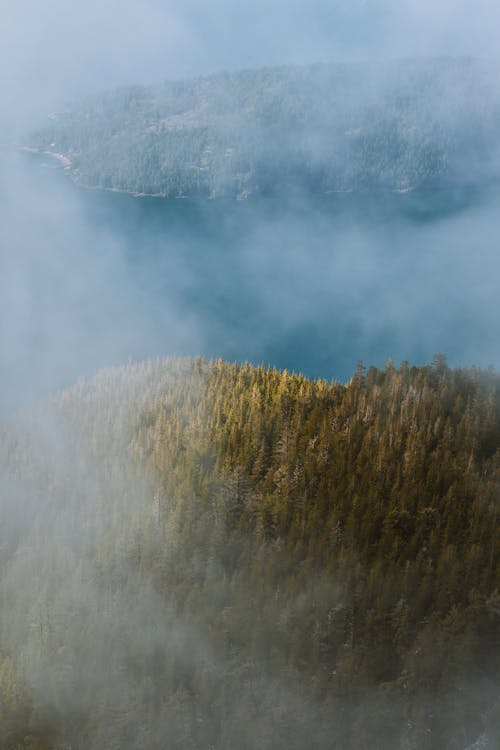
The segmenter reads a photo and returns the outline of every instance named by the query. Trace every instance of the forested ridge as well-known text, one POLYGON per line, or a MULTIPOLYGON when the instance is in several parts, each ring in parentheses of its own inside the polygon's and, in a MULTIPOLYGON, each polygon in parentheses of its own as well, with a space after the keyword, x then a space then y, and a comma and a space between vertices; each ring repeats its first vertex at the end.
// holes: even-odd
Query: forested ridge
POLYGON ((334 63, 227 72, 151 86, 128 87, 89 98, 53 115, 48 126, 29 136, 24 145, 62 157, 76 183, 85 186, 169 197, 248 197, 255 194, 284 193, 302 190, 319 194, 335 191, 402 190, 488 184, 500 176, 500 100, 497 65, 468 58, 441 58, 392 61, 387 63, 334 63))
POLYGON ((285 371, 199 359, 168 359, 101 371, 4 424, 0 434, 1 527, 0 536, 0 749, 213 749, 464 750, 479 740, 483 748, 497 748, 500 738, 500 569, 497 519, 500 487, 500 376, 487 370, 449 368, 441 355, 429 367, 359 367, 348 385, 311 380, 285 371))

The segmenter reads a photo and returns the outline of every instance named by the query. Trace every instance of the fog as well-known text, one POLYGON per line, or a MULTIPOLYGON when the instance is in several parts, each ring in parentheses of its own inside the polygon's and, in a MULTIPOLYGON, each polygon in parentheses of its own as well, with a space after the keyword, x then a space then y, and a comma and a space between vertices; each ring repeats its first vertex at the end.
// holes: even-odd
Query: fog
MULTIPOLYGON (((387 358, 424 365, 442 350, 453 365, 500 366, 498 289, 500 280, 498 193, 478 190, 466 192, 435 212, 430 195, 392 196, 389 201, 366 198, 326 204, 300 193, 272 210, 259 202, 223 207, 208 202, 163 211, 159 202, 106 194, 79 189, 53 163, 16 153, 12 143, 82 96, 130 84, 152 84, 229 69, 323 61, 383 60, 416 56, 476 56, 497 57, 499 10, 493 0, 435 2, 411 0, 257 0, 253 3, 143 0, 91 0, 76 4, 62 0, 3 2, 0 36, 0 377, 0 415, 2 419, 103 368, 171 354, 190 354, 263 363, 347 382, 358 360, 383 366, 387 358)), ((23 669, 40 701, 64 715, 76 707, 80 690, 103 712, 99 691, 109 678, 97 668, 113 646, 117 664, 138 652, 154 662, 156 652, 178 648, 181 660, 205 659, 216 672, 220 666, 201 632, 185 621, 171 621, 163 597, 134 575, 113 601, 95 585, 95 557, 108 544, 121 563, 130 552, 112 548, 120 515, 130 515, 129 543, 136 528, 150 522, 155 489, 143 478, 130 479, 125 452, 112 471, 124 477, 111 479, 78 442, 68 449, 68 435, 48 409, 25 452, 60 484, 57 495, 37 490, 38 468, 25 488, 1 476, 1 508, 8 534, 20 534, 20 555, 8 566, 1 592, 12 612, 3 625, 6 648, 23 650, 23 669), (58 612, 80 612, 80 624, 102 612, 99 643, 84 652, 88 658, 69 693, 57 681, 71 661, 71 654, 45 650, 44 612, 37 570, 53 570, 41 588, 58 612), (81 529, 72 513, 91 508, 97 497, 109 499, 115 517, 81 529), (65 580, 67 563, 56 554, 61 537, 73 551, 73 578, 65 580), (43 517, 32 512, 33 505, 55 500, 62 513, 43 517), (111 645, 106 639, 108 624, 123 621, 123 642, 111 645), (136 495, 146 499, 140 509, 134 506, 136 495)), ((291 714, 300 713, 292 682, 280 675, 274 683, 256 686, 291 714)), ((118 708, 125 713, 134 706, 133 681, 122 680, 121 673, 109 679, 118 708)), ((154 725, 136 746, 159 746, 168 727, 154 725)), ((80 629, 72 628, 68 643, 79 654, 80 629)))
POLYGON ((2 219, 0 230, 2 249, 1 302, 2 394, 1 403, 4 412, 9 406, 20 407, 24 400, 49 393, 56 387, 68 385, 80 375, 89 375, 101 367, 161 353, 163 346, 167 352, 187 353, 197 349, 196 331, 190 324, 188 310, 181 316, 167 296, 156 295, 142 285, 126 262, 123 242, 119 233, 113 234, 109 227, 96 225, 88 220, 75 192, 62 180, 54 180, 48 170, 35 166, 16 156, 3 158, 0 188, 2 219))
MULTIPOLYGON (((322 218, 312 233, 302 205, 295 220, 290 209, 271 222, 257 211, 251 228, 232 238, 233 265, 241 278, 252 319, 247 327, 231 329, 231 280, 214 257, 213 298, 220 301, 219 318, 210 325, 196 303, 190 307, 189 294, 200 288, 200 268, 186 260, 172 231, 166 238, 161 262, 146 249, 140 274, 128 261, 130 240, 116 222, 96 227, 77 191, 65 190, 63 181, 45 180, 43 171, 6 155, 1 164, 0 187, 2 362, 2 411, 11 398, 14 404, 107 364, 180 351, 263 361, 315 375, 346 380, 357 359, 382 364, 387 357, 429 362, 435 350, 444 350, 455 364, 498 364, 493 334, 498 321, 494 289, 499 270, 494 251, 497 223, 494 205, 435 221, 435 225, 382 227, 360 221, 338 228, 322 218), (343 353, 318 360, 317 352, 328 338, 336 340, 343 353), (310 331, 315 331, 309 350, 316 349, 315 362, 296 355, 310 331), (305 335, 296 337, 293 331, 302 325, 305 335), (347 339, 352 341, 350 355, 345 354, 347 339), (223 299, 228 299, 228 314, 223 314, 223 299)), ((210 3, 92 1, 75 5, 59 0, 2 3, 0 82, 3 97, 0 137, 7 145, 47 121, 46 116, 91 93, 133 83, 147 84, 227 69, 333 60, 386 60, 401 56, 496 55, 496 8, 494 2, 424 2, 381 0, 234 3, 220 0, 210 3)))
POLYGON ((207 4, 199 1, 145 0, 141 2, 110 0, 89 0, 85 3, 70 4, 62 0, 48 0, 42 4, 32 0, 20 0, 15 3, 3 0, 0 54, 0 82, 3 98, 1 132, 26 126, 34 116, 41 117, 86 93, 132 83, 154 83, 169 79, 221 70, 289 63, 361 59, 384 59, 405 56, 467 55, 496 58, 498 45, 498 7, 494 0, 480 0, 473 4, 464 0, 443 0, 438 3, 413 0, 289 0, 258 1, 251 4, 219 0, 207 4))
POLYGON ((359 360, 382 367, 388 358, 424 365, 440 350, 457 366, 499 366, 496 335, 500 322, 497 295, 499 271, 496 244, 499 228, 496 190, 473 189, 456 194, 350 195, 321 198, 297 194, 288 199, 242 201, 165 201, 80 190, 51 161, 14 154, 3 158, 0 185, 3 218, 0 230, 3 251, 0 293, 2 366, 0 408, 5 414, 103 367, 171 354, 189 354, 268 364, 318 377, 348 381, 359 360))

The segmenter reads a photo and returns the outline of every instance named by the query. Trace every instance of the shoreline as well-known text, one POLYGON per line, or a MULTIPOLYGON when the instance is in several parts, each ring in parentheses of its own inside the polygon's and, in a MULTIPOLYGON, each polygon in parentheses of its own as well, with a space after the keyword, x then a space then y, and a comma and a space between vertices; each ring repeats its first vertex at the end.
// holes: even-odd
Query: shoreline
POLYGON ((63 169, 69 172, 71 169, 72 164, 71 160, 67 155, 63 153, 55 152, 48 150, 43 150, 38 148, 26 146, 22 146, 16 145, 15 148, 21 152, 33 154, 39 156, 47 156, 56 160, 60 165, 63 169))
MULTIPOLYGON (((80 181, 72 170, 72 162, 69 156, 63 153, 34 147, 16 145, 15 148, 20 151, 38 156, 46 156, 55 160, 69 176, 74 185, 85 190, 108 192, 127 195, 136 198, 153 198, 165 200, 199 200, 200 196, 183 195, 171 196, 163 192, 157 193, 147 193, 134 191, 126 188, 106 187, 86 184, 80 181)), ((323 191, 314 194, 320 196, 354 194, 386 193, 395 194, 406 194, 418 191, 416 187, 411 186, 403 188, 382 189, 374 190, 358 190, 351 188, 323 191)), ((233 200, 239 202, 245 202, 253 198, 262 197, 260 193, 255 192, 249 194, 233 196, 202 196, 201 200, 213 201, 220 200, 233 200)))
MULTIPOLYGON (((69 177, 74 185, 80 189, 97 192, 115 193, 129 196, 135 198, 149 198, 165 200, 198 200, 211 202, 221 200, 228 200, 242 203, 266 196, 258 191, 241 195, 196 196, 190 195, 169 195, 164 192, 151 193, 135 191, 127 188, 113 187, 107 187, 83 183, 73 169, 72 159, 65 153, 18 144, 1 143, 0 148, 4 150, 14 149, 18 151, 40 157, 47 157, 55 161, 57 166, 61 168, 69 177)), ((368 189, 347 188, 321 191, 309 195, 319 197, 327 197, 333 195, 402 195, 440 193, 449 190, 455 191, 480 189, 486 187, 492 187, 492 185, 470 185, 451 185, 419 187, 414 185, 403 187, 368 189)))

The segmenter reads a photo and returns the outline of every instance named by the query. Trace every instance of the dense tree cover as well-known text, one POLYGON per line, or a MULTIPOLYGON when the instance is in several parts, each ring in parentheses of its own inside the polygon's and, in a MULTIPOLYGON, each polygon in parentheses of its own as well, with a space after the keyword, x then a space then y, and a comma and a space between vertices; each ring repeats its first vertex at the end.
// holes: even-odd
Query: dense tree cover
POLYGON ((104 371, 5 425, 0 435, 2 526, 0 532, 0 748, 163 748, 398 750, 464 750, 480 737, 484 747, 496 748, 500 729, 500 571, 497 521, 500 485, 500 377, 490 371, 449 369, 442 356, 426 367, 358 368, 350 383, 342 385, 260 367, 183 359, 152 362, 104 371))
POLYGON ((44 151, 67 155, 71 163, 71 174, 80 185, 173 197, 245 196, 300 188, 317 192, 383 189, 397 190, 482 183, 498 176, 500 98, 497 67, 470 59, 434 59, 430 60, 405 60, 389 64, 321 64, 305 67, 288 66, 215 75, 150 87, 133 87, 90 98, 66 112, 53 115, 50 127, 32 135, 27 143, 44 151))

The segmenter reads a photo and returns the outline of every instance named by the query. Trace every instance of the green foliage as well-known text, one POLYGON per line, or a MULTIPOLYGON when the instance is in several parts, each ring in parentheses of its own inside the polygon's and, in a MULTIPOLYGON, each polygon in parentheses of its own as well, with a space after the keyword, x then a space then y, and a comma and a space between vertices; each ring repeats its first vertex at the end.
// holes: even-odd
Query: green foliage
MULTIPOLYGON (((153 362, 107 371, 58 395, 50 403, 6 426, 0 437, 0 453, 7 523, 2 531, 0 593, 0 678, 13 719, 35 737, 30 715, 58 716, 57 730, 76 748, 298 748, 463 750, 480 736, 498 736, 500 576, 497 518, 500 483, 500 378, 491 372, 449 369, 441 356, 429 367, 359 368, 347 386, 260 367, 183 359, 153 362), (18 685, 30 685, 29 701, 18 685)), ((18 748, 5 729, 2 721, 0 747, 18 748)))

